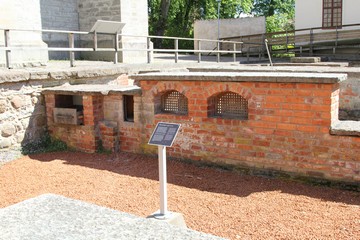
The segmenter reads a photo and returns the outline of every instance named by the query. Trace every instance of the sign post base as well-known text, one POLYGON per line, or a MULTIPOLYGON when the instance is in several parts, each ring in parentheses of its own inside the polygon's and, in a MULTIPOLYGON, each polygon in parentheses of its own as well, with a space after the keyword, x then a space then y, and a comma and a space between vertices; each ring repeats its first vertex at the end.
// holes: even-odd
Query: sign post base
POLYGON ((173 212, 168 211, 165 215, 161 214, 160 215, 160 210, 156 212, 147 217, 149 219, 153 219, 166 222, 173 225, 183 228, 187 228, 183 215, 181 213, 173 212))

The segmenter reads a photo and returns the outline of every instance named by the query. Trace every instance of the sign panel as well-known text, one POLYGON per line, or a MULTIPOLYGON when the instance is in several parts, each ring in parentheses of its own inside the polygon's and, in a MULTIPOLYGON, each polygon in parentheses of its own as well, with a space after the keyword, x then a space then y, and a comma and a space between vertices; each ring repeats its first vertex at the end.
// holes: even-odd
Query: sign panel
POLYGON ((150 146, 151 145, 158 145, 162 146, 171 147, 174 141, 180 127, 180 124, 168 123, 159 122, 156 127, 149 141, 150 146))
POLYGON ((125 25, 125 23, 112 21, 98 20, 96 22, 91 29, 90 32, 104 33, 107 34, 115 34, 120 32, 125 25))

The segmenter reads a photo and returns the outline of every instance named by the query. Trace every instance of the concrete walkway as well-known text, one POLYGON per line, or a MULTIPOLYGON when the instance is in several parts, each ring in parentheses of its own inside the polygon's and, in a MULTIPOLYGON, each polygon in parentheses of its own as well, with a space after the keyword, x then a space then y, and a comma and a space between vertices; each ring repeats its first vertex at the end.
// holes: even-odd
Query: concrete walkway
POLYGON ((139 239, 143 240, 150 239, 168 239, 191 240, 195 239, 204 240, 217 240, 224 239, 218 237, 184 228, 180 228, 158 220, 141 218, 136 216, 99 206, 53 194, 46 194, 19 203, 0 210, 0 240, 38 240, 42 239, 47 240, 83 240, 101 239, 108 240, 117 240, 122 239, 126 240, 139 239))

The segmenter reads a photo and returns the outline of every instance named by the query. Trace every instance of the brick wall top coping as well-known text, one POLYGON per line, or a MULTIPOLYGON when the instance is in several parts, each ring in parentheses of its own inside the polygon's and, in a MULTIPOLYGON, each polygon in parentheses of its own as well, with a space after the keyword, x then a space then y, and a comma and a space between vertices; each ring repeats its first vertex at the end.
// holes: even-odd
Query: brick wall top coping
POLYGON ((45 88, 42 92, 43 94, 56 93, 54 94, 76 95, 99 95, 97 94, 106 95, 119 93, 123 94, 132 95, 141 94, 141 88, 137 86, 131 86, 109 85, 91 84, 69 85, 68 84, 64 85, 50 88, 45 88))
POLYGON ((47 66, 35 67, 29 67, 22 69, 8 69, 0 68, 0 84, 4 83, 28 81, 33 80, 64 80, 96 78, 113 76, 114 79, 121 74, 135 74, 148 71, 152 71, 167 72, 171 71, 210 72, 288 72, 327 73, 346 73, 350 77, 360 78, 360 69, 355 67, 330 67, 329 63, 323 66, 296 66, 292 65, 286 66, 263 66, 259 65, 233 64, 227 63, 215 64, 206 62, 202 63, 170 63, 138 64, 114 64, 109 62, 93 61, 76 61, 76 66, 70 69, 68 61, 50 61, 47 66))
POLYGON ((343 81, 347 79, 347 74, 333 73, 306 73, 284 72, 209 72, 164 72, 160 73, 148 73, 144 74, 132 75, 129 77, 135 80, 164 81, 175 81, 179 80, 188 81, 209 81, 232 82, 268 82, 291 83, 306 83, 329 84, 337 83, 343 81))

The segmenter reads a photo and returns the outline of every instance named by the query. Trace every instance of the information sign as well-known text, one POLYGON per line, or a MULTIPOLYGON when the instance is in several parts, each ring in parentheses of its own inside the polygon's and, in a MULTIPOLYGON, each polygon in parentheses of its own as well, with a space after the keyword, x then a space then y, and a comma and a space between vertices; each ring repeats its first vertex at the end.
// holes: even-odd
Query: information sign
POLYGON ((158 123, 149 141, 149 144, 154 145, 162 146, 171 147, 174 141, 180 127, 180 124, 169 123, 165 123, 162 122, 158 123))

